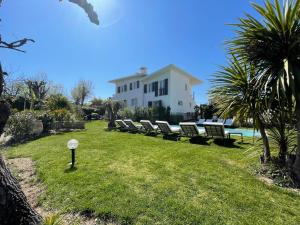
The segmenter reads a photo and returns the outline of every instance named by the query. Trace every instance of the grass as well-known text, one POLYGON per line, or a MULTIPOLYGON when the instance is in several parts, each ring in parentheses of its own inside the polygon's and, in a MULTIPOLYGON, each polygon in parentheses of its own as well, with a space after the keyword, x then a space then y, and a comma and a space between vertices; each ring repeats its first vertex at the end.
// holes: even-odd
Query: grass
POLYGON ((258 180, 251 172, 249 165, 257 161, 257 157, 251 157, 252 151, 249 144, 236 144, 234 149, 211 143, 207 145, 194 145, 185 140, 179 142, 167 141, 159 137, 150 137, 138 134, 131 134, 114 131, 110 132, 104 130, 106 123, 97 121, 87 124, 87 131, 68 133, 46 137, 11 148, 7 153, 7 157, 32 157, 36 162, 38 176, 45 186, 45 191, 40 200, 45 207, 55 208, 63 212, 92 212, 103 219, 114 219, 117 223, 130 224, 264 224, 299 224, 300 218, 300 195, 285 190, 275 186, 269 186, 258 180), (67 141, 72 138, 76 138, 81 142, 77 151, 77 170, 69 170, 70 153, 66 146, 67 141))

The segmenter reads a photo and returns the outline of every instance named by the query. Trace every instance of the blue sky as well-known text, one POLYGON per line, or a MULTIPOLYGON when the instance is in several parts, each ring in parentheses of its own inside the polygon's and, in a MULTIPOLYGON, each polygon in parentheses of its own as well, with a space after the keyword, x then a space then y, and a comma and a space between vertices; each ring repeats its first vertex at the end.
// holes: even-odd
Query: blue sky
MULTIPOLYGON (((101 25, 97 26, 90 23, 85 14, 81 9, 65 0, 61 3, 57 0, 5 0, 0 10, 0 28, 2 36, 6 41, 26 37, 32 38, 37 42, 24 47, 25 54, 8 50, 0 50, 0 59, 3 66, 8 72, 13 72, 14 76, 23 75, 31 77, 38 73, 43 72, 47 74, 48 79, 64 85, 67 94, 79 79, 91 80, 94 85, 94 95, 105 99, 114 93, 114 86, 106 81, 117 77, 129 75, 137 71, 140 66, 146 66, 152 72, 168 64, 175 64, 201 79, 205 83, 194 88, 197 103, 203 103, 207 102, 206 94, 210 87, 209 80, 211 75, 218 70, 218 65, 226 64, 226 53, 224 42, 234 35, 233 28, 227 24, 234 23, 246 12, 255 14, 248 0, 212 0, 208 1, 196 0, 92 0, 99 15, 101 25)), ((260 4, 262 0, 256 0, 260 4)))

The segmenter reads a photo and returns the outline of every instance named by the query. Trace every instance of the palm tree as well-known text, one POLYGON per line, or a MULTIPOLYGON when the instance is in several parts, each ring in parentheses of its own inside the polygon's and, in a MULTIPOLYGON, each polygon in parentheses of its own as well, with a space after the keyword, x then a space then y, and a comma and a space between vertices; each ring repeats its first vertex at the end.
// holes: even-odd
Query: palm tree
POLYGON ((253 3, 254 9, 262 16, 262 23, 250 15, 246 15, 246 18, 239 19, 239 24, 235 24, 237 36, 230 42, 231 50, 256 66, 260 73, 257 79, 257 89, 263 89, 270 88, 272 91, 271 97, 277 96, 278 99, 286 98, 291 109, 295 100, 295 111, 297 123, 296 122, 297 132, 297 144, 296 159, 294 163, 293 168, 296 177, 300 182, 300 88, 300 0, 285 1, 284 6, 281 6, 279 0, 274 0, 273 4, 268 0, 266 0, 264 7, 253 3))
POLYGON ((109 122, 108 123, 108 128, 111 129, 115 128, 116 127, 115 120, 116 120, 118 116, 118 112, 122 109, 123 105, 122 102, 118 101, 114 101, 114 100, 109 99, 104 102, 105 107, 108 117, 109 122))
POLYGON ((262 161, 266 162, 270 161, 271 156, 268 138, 265 131, 265 125, 262 112, 265 112, 265 105, 264 98, 256 92, 253 86, 253 79, 257 76, 257 72, 252 65, 246 63, 242 60, 238 60, 234 55, 229 61, 229 65, 221 67, 221 70, 215 74, 213 79, 211 80, 213 87, 209 93, 210 97, 220 110, 221 115, 224 117, 234 114, 239 119, 253 118, 255 127, 260 130, 264 146, 262 161))

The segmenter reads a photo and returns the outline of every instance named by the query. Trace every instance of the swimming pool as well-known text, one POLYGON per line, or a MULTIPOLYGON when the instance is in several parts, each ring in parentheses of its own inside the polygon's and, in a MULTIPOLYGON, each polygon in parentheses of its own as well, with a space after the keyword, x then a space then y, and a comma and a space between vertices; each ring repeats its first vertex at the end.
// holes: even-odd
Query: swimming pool
MULTIPOLYGON (((248 129, 234 128, 225 128, 225 130, 229 132, 234 132, 241 133, 244 135, 242 136, 249 137, 253 137, 253 131, 252 129, 248 129)), ((254 136, 259 137, 261 136, 259 132, 255 131, 254 134, 254 136)), ((234 135, 233 133, 232 135, 234 135)))
MULTIPOLYGON (((251 129, 234 128, 225 128, 225 132, 226 131, 234 133, 242 133, 244 137, 253 137, 253 130, 251 129)), ((255 137, 259 137, 261 136, 259 132, 255 131, 254 134, 255 137)), ((204 131, 204 128, 202 127, 198 127, 200 131, 204 131)), ((178 125, 172 125, 172 127, 181 127, 178 125)), ((231 134, 234 135, 236 134, 231 134)))

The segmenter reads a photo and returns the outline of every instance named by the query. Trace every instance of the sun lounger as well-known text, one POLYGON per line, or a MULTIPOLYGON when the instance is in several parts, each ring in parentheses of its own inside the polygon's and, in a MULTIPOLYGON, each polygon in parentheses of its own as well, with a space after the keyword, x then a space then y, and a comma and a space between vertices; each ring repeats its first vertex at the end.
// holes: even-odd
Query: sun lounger
POLYGON ((233 127, 234 125, 234 120, 232 119, 226 119, 225 123, 224 121, 224 126, 227 127, 233 127))
POLYGON ((242 133, 236 132, 230 133, 232 132, 225 131, 224 126, 224 124, 220 123, 210 122, 212 123, 206 122, 205 121, 204 126, 207 137, 210 137, 214 139, 220 139, 224 140, 227 139, 231 139, 231 134, 237 134, 241 135, 242 140, 243 142, 243 135, 242 133))
POLYGON ((121 131, 128 131, 129 128, 123 120, 115 120, 116 124, 117 122, 118 127, 117 128, 121 131))
POLYGON ((132 120, 130 119, 125 119, 124 121, 125 123, 128 127, 128 131, 136 133, 136 132, 140 132, 142 127, 142 125, 138 125, 134 124, 132 120))
POLYGON ((156 123, 158 126, 161 132, 164 136, 166 138, 171 138, 177 140, 181 139, 180 138, 181 131, 180 127, 174 127, 170 126, 168 122, 164 121, 156 121, 156 123))
POLYGON ((208 119, 204 122, 213 122, 213 119, 208 119))
POLYGON ((205 119, 199 119, 197 123, 197 125, 202 126, 203 126, 203 124, 205 121, 205 119))
POLYGON ((146 120, 141 120, 140 122, 142 125, 144 129, 147 134, 157 134, 158 132, 158 126, 156 125, 154 125, 150 122, 152 121, 146 120))
POLYGON ((225 120, 220 118, 217 120, 217 123, 221 123, 224 124, 225 120))
POLYGON ((183 135, 183 136, 191 138, 191 142, 193 142, 192 140, 195 140, 198 138, 203 138, 203 133, 204 135, 205 131, 203 128, 201 129, 198 128, 196 124, 197 123, 189 122, 183 122, 179 124, 181 128, 183 135))

